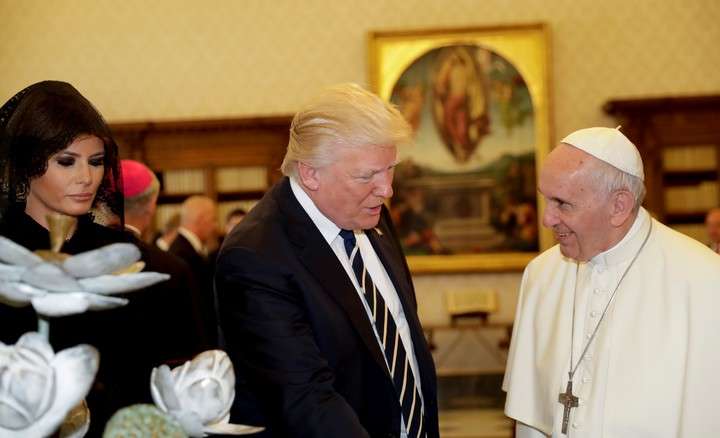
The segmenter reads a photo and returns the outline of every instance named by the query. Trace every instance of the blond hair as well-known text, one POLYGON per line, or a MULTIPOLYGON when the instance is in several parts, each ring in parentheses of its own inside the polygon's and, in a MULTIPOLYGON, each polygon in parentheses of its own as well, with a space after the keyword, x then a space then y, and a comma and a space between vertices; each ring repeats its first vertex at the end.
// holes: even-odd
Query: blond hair
POLYGON ((412 142, 412 131, 410 126, 395 106, 355 84, 342 84, 330 88, 296 114, 290 128, 290 138, 281 168, 282 174, 297 178, 297 163, 302 162, 312 167, 321 167, 331 164, 335 159, 335 152, 338 147, 401 146, 412 142))

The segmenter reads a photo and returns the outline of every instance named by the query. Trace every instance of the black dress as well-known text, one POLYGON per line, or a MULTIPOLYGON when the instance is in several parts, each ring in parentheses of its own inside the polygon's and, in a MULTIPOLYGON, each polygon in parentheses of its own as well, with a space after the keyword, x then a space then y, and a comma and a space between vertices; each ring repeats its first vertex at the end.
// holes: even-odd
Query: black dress
MULTIPOLYGON (((0 223, 0 234, 32 251, 50 248, 49 232, 20 209, 15 208, 7 211, 0 223)), ((98 248, 105 245, 118 242, 130 242, 132 238, 129 234, 102 226, 92 221, 90 215, 79 217, 77 228, 73 236, 62 246, 62 253, 74 254, 98 248)), ((0 327, 0 341, 12 344, 25 332, 37 330, 37 318, 33 310, 30 306, 18 309, 0 303, 0 321, 4 321, 0 327)), ((83 321, 88 314, 51 319, 50 332, 50 343, 56 351, 80 343, 87 343, 88 338, 83 333, 71 333, 66 326, 81 328, 84 326, 83 321)))
MULTIPOLYGON (((91 427, 87 437, 101 436, 104 426, 116 410, 135 403, 151 403, 149 376, 158 359, 153 346, 159 340, 146 321, 154 321, 152 317, 157 314, 156 309, 148 309, 148 298, 144 290, 124 295, 131 301, 127 306, 50 319, 50 342, 55 352, 80 344, 90 344, 100 351, 100 367, 92 388, 86 399, 91 413, 91 427)), ((74 235, 61 247, 64 253, 75 254, 113 243, 122 242, 136 243, 134 236, 127 232, 109 228, 96 224, 89 215, 80 217, 74 235)), ((16 209, 7 212, 0 224, 0 234, 31 250, 49 248, 49 232, 23 212, 16 209)), ((18 309, 0 304, 0 335, 5 343, 15 343, 18 337, 28 331, 37 331, 37 318, 31 306, 18 309)))

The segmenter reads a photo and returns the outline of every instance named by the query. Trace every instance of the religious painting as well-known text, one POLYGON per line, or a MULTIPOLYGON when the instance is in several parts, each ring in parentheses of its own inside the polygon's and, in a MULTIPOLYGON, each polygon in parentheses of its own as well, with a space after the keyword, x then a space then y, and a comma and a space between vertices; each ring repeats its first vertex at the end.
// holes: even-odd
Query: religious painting
POLYGON ((521 269, 550 240, 540 229, 536 176, 539 165, 550 145, 547 36, 544 25, 425 31, 375 32, 370 35, 370 77, 374 91, 397 106, 414 130, 414 145, 398 150, 400 161, 396 169, 390 210, 413 272, 492 271, 521 269))

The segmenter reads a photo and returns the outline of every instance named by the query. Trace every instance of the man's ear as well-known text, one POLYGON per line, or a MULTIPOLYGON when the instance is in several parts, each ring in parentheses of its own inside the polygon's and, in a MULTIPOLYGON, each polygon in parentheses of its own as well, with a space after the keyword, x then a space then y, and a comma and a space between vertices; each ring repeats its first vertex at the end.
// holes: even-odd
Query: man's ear
POLYGON ((316 168, 312 167, 307 164, 302 162, 297 162, 297 171, 300 183, 307 189, 311 191, 316 191, 319 187, 318 171, 316 168))
POLYGON ((611 194, 611 214, 610 221, 613 226, 618 227, 622 226, 625 222, 631 218, 635 203, 635 198, 632 193, 627 190, 620 190, 611 194))

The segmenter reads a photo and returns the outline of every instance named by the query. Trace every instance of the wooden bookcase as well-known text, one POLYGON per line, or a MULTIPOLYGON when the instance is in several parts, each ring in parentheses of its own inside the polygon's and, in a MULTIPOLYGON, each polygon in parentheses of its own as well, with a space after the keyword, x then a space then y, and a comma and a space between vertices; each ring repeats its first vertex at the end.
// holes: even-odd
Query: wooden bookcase
POLYGON ((607 102, 604 107, 606 113, 617 118, 622 130, 637 146, 643 158, 647 191, 645 206, 657 219, 698 239, 704 239, 702 225, 707 209, 720 205, 720 95, 614 100, 607 102))
POLYGON ((135 159, 144 163, 156 172, 161 182, 161 192, 158 202, 158 213, 155 226, 163 225, 163 211, 167 214, 188 196, 195 194, 204 194, 216 200, 220 206, 219 219, 224 220, 224 212, 235 205, 247 205, 259 199, 268 188, 282 176, 279 170, 288 141, 291 116, 275 116, 235 119, 155 122, 116 123, 111 125, 112 132, 119 145, 121 157, 135 159))

